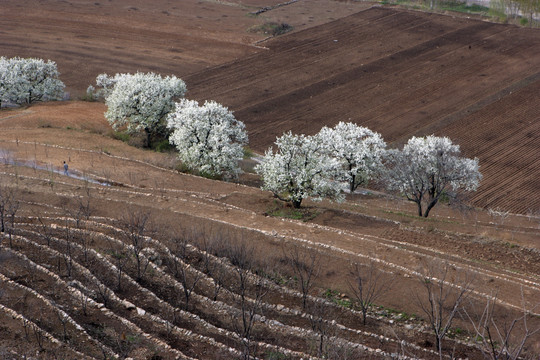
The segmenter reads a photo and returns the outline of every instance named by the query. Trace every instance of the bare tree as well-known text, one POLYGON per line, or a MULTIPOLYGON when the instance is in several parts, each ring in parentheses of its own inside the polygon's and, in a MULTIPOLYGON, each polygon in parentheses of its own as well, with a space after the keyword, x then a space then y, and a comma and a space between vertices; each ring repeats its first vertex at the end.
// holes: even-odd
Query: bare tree
POLYGON ((129 257, 128 252, 124 249, 120 249, 122 250, 117 250, 112 252, 112 256, 114 259, 117 272, 117 289, 118 291, 122 291, 122 276, 124 272, 125 267, 129 261, 129 257))
POLYGON ((81 310, 82 308, 83 315, 87 316, 88 314, 87 310, 88 308, 89 298, 90 298, 86 291, 82 292, 81 293, 81 298, 80 296, 81 306, 81 310))
POLYGON ((12 242, 12 236, 14 232, 15 226, 15 217, 20 205, 20 203, 18 200, 12 199, 7 209, 8 223, 8 235, 9 237, 10 247, 13 247, 12 242))
POLYGON ((509 217, 510 214, 511 213, 498 207, 494 209, 490 208, 488 210, 488 215, 496 222, 497 226, 496 228, 503 225, 505 220, 509 217))
POLYGON ((44 346, 45 334, 43 330, 38 326, 36 324, 32 324, 31 327, 33 333, 37 344, 38 344, 40 351, 42 351, 44 350, 44 346))
MULTIPOLYGON (((481 351, 485 359, 492 360, 515 360, 524 358, 524 351, 534 335, 540 331, 540 326, 531 327, 530 321, 533 317, 532 313, 539 304, 529 309, 526 307, 522 289, 521 293, 522 305, 522 309, 520 314, 514 317, 502 316, 496 313, 497 303, 497 296, 493 295, 487 301, 483 310, 478 313, 464 309, 464 312, 473 327, 475 335, 481 351)), ((530 358, 537 358, 539 354, 530 358)))
POLYGON ((214 284, 213 295, 212 299, 216 301, 218 297, 219 293, 223 286, 224 280, 227 273, 223 268, 222 264, 218 260, 213 257, 213 255, 222 254, 225 247, 225 239, 220 231, 219 233, 209 236, 202 236, 198 241, 198 246, 201 251, 203 266, 203 271, 210 277, 211 277, 214 284))
POLYGON ((137 277, 136 276, 137 282, 141 280, 149 265, 149 260, 142 255, 142 251, 145 249, 147 244, 146 233, 150 231, 150 213, 146 212, 129 210, 120 221, 121 225, 125 232, 125 236, 128 243, 130 251, 134 256, 136 261, 137 277))
POLYGON ((41 228, 40 234, 46 242, 48 247, 49 245, 50 247, 50 242, 53 237, 53 232, 51 226, 47 224, 44 220, 42 216, 38 216, 38 220, 40 224, 41 228))
POLYGON ((243 355, 243 359, 251 359, 252 347, 252 333, 253 327, 257 313, 260 311, 264 298, 268 291, 261 276, 257 276, 251 280, 253 274, 254 266, 253 258, 254 252, 254 246, 247 244, 245 241, 241 240, 230 245, 228 249, 228 258, 235 267, 236 277, 236 292, 239 297, 240 318, 239 325, 235 325, 237 334, 242 338, 244 350, 243 355))
POLYGON ((312 330, 317 333, 317 357, 323 357, 325 344, 330 330, 330 326, 327 320, 328 313, 325 305, 323 300, 318 299, 310 303, 306 310, 309 312, 309 319, 311 326, 312 330))
POLYGON ((66 211, 69 215, 75 219, 77 228, 80 228, 81 222, 83 219, 88 220, 91 215, 93 210, 91 204, 92 197, 91 194, 91 190, 88 184, 88 181, 86 181, 84 187, 83 192, 84 190, 84 195, 76 198, 76 203, 74 209, 70 210, 66 209, 66 211))
POLYGON ((359 306, 362 312, 363 318, 363 324, 366 325, 368 308, 373 304, 393 286, 394 277, 385 276, 383 272, 379 270, 375 261, 371 260, 368 265, 362 265, 355 263, 350 274, 354 278, 353 282, 349 282, 349 287, 356 299, 356 302, 359 306))
POLYGON ((68 318, 66 314, 56 305, 54 311, 56 315, 62 326, 63 332, 63 342, 67 342, 68 340, 67 328, 68 318))
POLYGON ((65 250, 62 254, 62 257, 66 266, 66 276, 71 279, 73 264, 73 248, 72 244, 73 240, 69 220, 70 219, 66 218, 65 233, 65 242, 66 246, 65 250))
POLYGON ((0 186, 0 232, 4 233, 8 232, 9 239, 10 243, 10 247, 12 247, 12 235, 14 228, 15 220, 15 216, 20 204, 16 197, 14 189, 4 185, 0 186))
POLYGON ((302 295, 302 304, 304 311, 306 308, 307 298, 311 289, 312 289, 314 280, 318 277, 321 269, 321 257, 318 250, 311 248, 301 248, 297 245, 293 245, 288 248, 283 246, 282 250, 287 261, 297 279, 297 283, 302 295))
POLYGON ((189 241, 187 235, 173 238, 173 246, 171 250, 173 256, 168 257, 167 265, 176 278, 182 284, 185 302, 185 309, 189 311, 189 302, 191 295, 200 279, 202 278, 202 273, 197 271, 190 270, 188 247, 189 241))
POLYGON ((418 304, 426 316, 426 318, 435 336, 436 345, 440 358, 443 359, 442 342, 451 327, 454 320, 464 301, 472 291, 472 286, 473 280, 470 275, 464 272, 460 272, 452 267, 448 262, 434 262, 427 265, 420 273, 419 280, 424 290, 423 292, 416 292, 414 296, 418 304))
POLYGON ((101 283, 97 285, 97 294, 102 301, 105 307, 108 307, 112 294, 109 288, 104 284, 101 283))

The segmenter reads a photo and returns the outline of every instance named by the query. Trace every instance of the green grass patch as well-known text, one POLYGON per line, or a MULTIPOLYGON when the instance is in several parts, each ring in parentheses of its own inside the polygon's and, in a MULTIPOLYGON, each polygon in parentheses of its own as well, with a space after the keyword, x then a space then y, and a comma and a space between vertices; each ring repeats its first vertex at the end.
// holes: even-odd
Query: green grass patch
POLYGON ((122 141, 123 142, 128 143, 131 137, 127 132, 121 131, 112 131, 110 135, 113 139, 122 141))
POLYGON ((305 222, 312 220, 320 213, 315 210, 308 208, 304 208, 296 209, 289 205, 291 204, 284 204, 276 200, 275 199, 273 206, 266 211, 264 215, 275 217, 285 218, 297 220, 301 220, 305 222))
POLYGON ((352 309, 353 307, 353 303, 350 299, 342 297, 340 293, 338 291, 330 289, 328 289, 323 293, 323 297, 324 297, 335 304, 345 308, 352 309))
POLYGON ((254 152, 250 148, 246 146, 243 150, 243 158, 246 159, 250 159, 254 156, 254 152))
POLYGON ((249 28, 248 32, 263 34, 267 35, 276 36, 284 34, 293 30, 292 26, 286 23, 267 22, 261 25, 256 25, 249 28))
POLYGON ((152 149, 157 152, 163 153, 172 151, 174 148, 174 146, 167 140, 169 139, 165 139, 152 143, 152 149))

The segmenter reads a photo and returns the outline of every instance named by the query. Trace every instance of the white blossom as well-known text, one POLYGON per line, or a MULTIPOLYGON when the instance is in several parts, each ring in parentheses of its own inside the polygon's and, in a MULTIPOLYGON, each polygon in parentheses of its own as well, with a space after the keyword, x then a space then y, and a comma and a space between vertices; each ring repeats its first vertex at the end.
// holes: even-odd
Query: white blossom
POLYGON ((332 176, 339 164, 336 160, 331 158, 322 152, 322 145, 318 137, 295 135, 289 132, 276 139, 277 152, 273 153, 272 148, 267 150, 261 163, 255 167, 256 172, 262 176, 263 184, 263 189, 273 192, 275 196, 285 201, 290 201, 296 208, 300 207, 302 200, 308 197, 318 200, 327 197, 338 200, 342 200, 341 187, 339 183, 332 181, 332 176))
POLYGON ((147 146, 149 146, 150 136, 157 134, 163 135, 166 130, 165 118, 174 108, 174 98, 182 97, 186 91, 186 85, 182 80, 174 76, 168 76, 164 78, 154 73, 139 73, 133 74, 116 74, 113 78, 101 73, 96 80, 97 85, 102 87, 101 93, 105 98, 105 103, 108 107, 105 116, 115 130, 126 126, 129 134, 145 130, 147 137, 147 146))
POLYGON ((459 145, 452 144, 451 140, 446 137, 437 137, 433 136, 411 138, 401 151, 397 150, 392 150, 388 152, 387 162, 388 168, 387 172, 388 188, 402 193, 411 201, 417 203, 419 216, 427 217, 430 211, 437 203, 443 194, 449 194, 449 191, 461 189, 469 191, 476 190, 482 177, 479 171, 479 164, 477 158, 472 159, 459 157, 460 153, 459 145), (422 207, 425 203, 425 212, 422 212, 422 207))
POLYGON ((49 60, 46 63, 43 59, 29 58, 10 58, 0 57, 0 107, 3 103, 20 104, 29 104, 40 101, 44 101, 59 100, 63 98, 65 85, 58 78, 59 75, 56 63, 49 60))
POLYGON ((335 175, 337 180, 346 181, 349 185, 350 192, 352 192, 361 184, 366 182, 380 171, 382 167, 382 158, 385 151, 386 145, 381 136, 381 135, 365 127, 359 126, 353 123, 348 123, 340 122, 333 128, 323 127, 317 135, 320 139, 324 151, 330 156, 339 162, 339 166, 335 175))
POLYGON ((248 139, 244 123, 235 119, 231 111, 214 101, 207 101, 200 107, 197 101, 185 99, 176 104, 176 110, 170 114, 167 120, 168 126, 172 131, 169 141, 176 146, 181 162, 192 169, 196 169, 201 173, 212 175, 222 175, 226 177, 236 177, 240 171, 238 160, 243 158, 243 147, 247 144, 248 139))

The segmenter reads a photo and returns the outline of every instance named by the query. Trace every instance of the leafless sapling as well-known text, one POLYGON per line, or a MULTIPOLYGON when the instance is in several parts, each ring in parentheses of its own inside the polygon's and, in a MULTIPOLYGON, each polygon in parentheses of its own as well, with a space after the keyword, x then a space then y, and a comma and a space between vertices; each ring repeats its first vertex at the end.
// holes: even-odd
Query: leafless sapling
POLYGON ((112 254, 113 260, 114 258, 116 268, 117 276, 117 289, 118 291, 122 291, 122 276, 124 273, 125 266, 126 266, 129 260, 129 256, 128 252, 124 249, 123 248, 119 250, 113 250, 112 254))
POLYGON ((31 326, 32 332, 40 350, 41 351, 45 350, 44 349, 45 332, 37 325, 36 324, 32 324, 31 326))
POLYGON ((80 228, 80 224, 82 219, 89 220, 90 217, 93 211, 91 203, 92 199, 91 189, 87 181, 85 181, 83 191, 84 191, 84 195, 77 198, 76 208, 75 213, 76 224, 77 228, 80 228))
POLYGON ((298 287, 302 294, 302 304, 304 311, 306 308, 308 295, 313 286, 313 284, 320 272, 321 268, 321 257, 320 253, 317 249, 309 248, 304 248, 297 245, 292 245, 287 247, 284 245, 282 249, 284 255, 293 273, 297 280, 298 287))
POLYGON ((442 342, 450 329, 455 318, 461 308, 464 301, 473 290, 473 278, 466 272, 455 269, 452 265, 447 262, 439 262, 435 261, 427 264, 421 271, 418 278, 424 291, 417 292, 413 295, 418 305, 426 316, 426 318, 435 336, 437 350, 441 359, 443 358, 442 342))
POLYGON ((201 251, 202 259, 202 267, 204 272, 212 279, 214 286, 212 300, 216 301, 224 283, 225 277, 227 273, 220 261, 213 256, 215 255, 222 254, 226 241, 221 232, 212 235, 199 237, 198 246, 201 251))
POLYGON ((4 185, 0 186, 0 232, 4 233, 8 232, 10 243, 10 247, 12 247, 12 233, 14 229, 15 221, 15 217, 16 213, 19 208, 19 202, 16 198, 14 189, 4 185))
POLYGON ((44 218, 41 215, 37 217, 40 224, 41 229, 39 233, 42 238, 46 241, 48 247, 49 246, 50 248, 50 243, 53 237, 53 232, 51 226, 45 222, 44 218))
POLYGON ((315 300, 310 303, 306 310, 309 312, 309 319, 311 326, 312 330, 317 334, 317 357, 322 357, 324 353, 325 340, 327 336, 329 330, 329 326, 326 317, 326 309, 323 301, 315 300))
POLYGON ((367 317, 367 313, 370 307, 393 286, 394 277, 390 277, 385 274, 378 268, 377 264, 373 259, 366 265, 362 265, 355 263, 352 268, 350 275, 351 275, 354 281, 349 281, 349 287, 351 291, 356 299, 356 304, 360 307, 363 318, 363 324, 366 325, 367 317))
POLYGON ((133 210, 129 210, 120 221, 131 253, 135 256, 137 275, 136 280, 141 281, 149 265, 149 259, 143 256, 142 252, 146 247, 148 242, 146 237, 150 230, 151 225, 150 222, 150 212, 145 212, 133 210))
POLYGON ((56 307, 54 311, 56 315, 62 326, 63 332, 63 342, 67 342, 68 340, 67 328, 68 318, 66 314, 57 307, 56 307))
POLYGON ((253 276, 255 268, 254 257, 255 250, 253 245, 249 244, 242 239, 229 245, 228 252, 228 257, 234 267, 236 275, 236 287, 235 291, 238 295, 239 299, 240 317, 239 325, 235 325, 237 334, 243 339, 243 345, 244 349, 243 356, 244 359, 251 359, 251 355, 254 350, 252 348, 252 332, 256 316, 262 306, 264 298, 269 290, 265 285, 264 280, 261 276, 253 276))
POLYGON ((108 307, 112 294, 111 290, 104 284, 100 283, 97 286, 97 294, 99 298, 102 302, 105 307, 108 307))
POLYGON ((69 219, 66 217, 65 236, 64 234, 65 240, 66 245, 65 250, 62 254, 66 268, 66 277, 71 278, 73 266, 73 244, 72 246, 73 239, 73 235, 71 231, 69 219))
POLYGON ((200 279, 202 278, 202 273, 192 269, 189 263, 190 259, 188 258, 189 254, 188 249, 189 239, 189 235, 182 236, 177 236, 172 240, 173 244, 171 250, 172 256, 170 256, 167 262, 169 269, 174 275, 177 280, 182 284, 185 303, 185 309, 189 311, 189 303, 191 295, 200 279))
POLYGON ((522 288, 521 293, 522 308, 518 315, 514 315, 508 310, 498 304, 498 299, 496 294, 487 299, 485 307, 480 312, 475 312, 472 304, 469 310, 464 309, 465 316, 470 322, 474 330, 475 337, 484 358, 488 360, 506 360, 529 359, 537 359, 540 353, 533 354, 535 349, 527 351, 527 346, 531 345, 534 335, 540 333, 540 324, 533 325, 534 316, 533 312, 540 304, 527 308, 524 298, 522 288), (501 311, 508 311, 508 313, 504 314, 498 313, 501 311))

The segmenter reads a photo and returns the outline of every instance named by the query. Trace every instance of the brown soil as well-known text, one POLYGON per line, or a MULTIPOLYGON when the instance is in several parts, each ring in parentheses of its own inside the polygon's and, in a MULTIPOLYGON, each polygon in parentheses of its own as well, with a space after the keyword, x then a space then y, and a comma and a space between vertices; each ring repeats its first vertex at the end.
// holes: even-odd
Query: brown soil
MULTIPOLYGON (((465 272, 475 278, 471 299, 478 307, 495 289, 502 303, 499 313, 509 315, 518 313, 521 306, 521 291, 528 308, 536 303, 539 295, 540 252, 537 241, 539 234, 538 218, 512 215, 502 223, 479 210, 463 215, 443 205, 434 209, 433 217, 426 220, 413 216, 414 208, 403 200, 370 191, 352 196, 343 204, 305 202, 305 210, 312 219, 305 222, 268 216, 268 212, 279 205, 270 195, 257 189, 236 184, 203 179, 169 170, 176 162, 168 155, 140 150, 112 138, 107 133, 106 121, 100 116, 104 105, 97 103, 71 102, 47 104, 2 112, 2 156, 5 163, 32 161, 24 166, 6 165, 2 173, 4 183, 16 188, 23 202, 18 214, 20 234, 44 245, 43 237, 31 236, 23 231, 40 231, 35 216, 47 216, 56 228, 65 226, 61 216, 74 217, 77 197, 85 197, 85 182, 59 174, 63 160, 69 160, 71 173, 107 182, 114 186, 102 186, 90 183, 94 225, 85 225, 85 229, 111 235, 120 241, 124 238, 106 228, 106 224, 118 226, 114 219, 125 216, 127 209, 141 209, 150 213, 156 228, 155 238, 167 244, 169 232, 221 234, 231 241, 241 238, 257 245, 257 257, 278 265, 283 262, 282 244, 294 244, 323 249, 324 269, 316 283, 320 290, 330 289, 349 294, 348 282, 351 262, 364 263, 373 259, 396 280, 392 289, 378 302, 387 307, 423 316, 414 299, 421 289, 415 273, 431 263, 446 260, 452 264, 452 282, 459 284, 459 277, 465 272), (73 122, 69 119, 86 114, 83 121, 73 122)), ((222 352, 201 343, 159 336, 165 329, 149 327, 147 320, 124 311, 121 304, 113 303, 109 310, 129 320, 144 332, 162 339, 183 353, 198 358, 205 358, 208 351, 222 352)), ((426 334, 406 335, 405 323, 391 325, 372 319, 369 326, 361 329, 387 336, 405 338, 422 347, 433 348, 433 339, 426 334)), ((134 284, 117 295, 164 319, 168 318, 167 304, 158 306, 134 284)), ((258 338, 262 341, 305 353, 310 351, 302 339, 266 332, 261 327, 258 338)), ((109 329, 102 343, 120 352, 123 348, 110 339, 123 333, 132 334, 133 327, 108 318, 100 320, 109 329)), ((232 325, 201 303, 196 299, 193 311, 216 326, 234 331, 232 325)), ((23 274, 13 278, 21 264, 14 260, 6 237, 3 242, 5 256, 15 263, 3 268, 2 273, 16 282, 28 276, 23 274)), ((199 329, 198 325, 177 323, 181 326, 236 348, 242 348, 233 339, 199 329)), ((394 342, 378 343, 344 334, 349 340, 389 352, 396 351, 394 342)), ((47 260, 17 239, 13 250, 42 263, 47 260)), ((142 281, 143 285, 158 297, 176 306, 170 295, 161 291, 169 285, 160 286, 142 281)), ((266 311, 265 316, 291 325, 310 328, 309 324, 266 311)), ((283 304, 292 308, 300 306, 297 300, 287 300, 284 294, 264 300, 269 304, 283 304)), ((53 336, 62 340, 61 326, 50 313, 46 314, 53 336)), ((65 260, 52 257, 48 267, 68 282, 64 267, 53 265, 65 260)), ((91 248, 106 254, 112 245, 94 238, 91 248)), ((337 321, 355 329, 359 326, 358 319, 350 323, 350 315, 334 315, 337 321)), ((77 323, 85 324, 98 315, 82 316, 75 310, 70 313, 77 323)), ((84 343, 71 348, 93 357, 98 349, 90 345, 85 351, 84 343)), ((35 284, 46 284, 52 280, 25 283, 45 297, 51 296, 35 284)), ((29 318, 37 319, 27 306, 13 309, 29 318)), ((457 348, 463 356, 477 357, 471 347, 457 348)), ((53 301, 69 306, 73 299, 53 297, 53 301)), ((101 279, 100 271, 89 263, 91 272, 101 279)), ((428 353, 409 350, 419 357, 430 358, 428 353)), ((15 348, 12 338, 3 345, 11 349, 15 348)), ((60 244, 51 247, 61 252, 66 249, 60 244)), ((114 288, 112 280, 103 276, 104 281, 114 288)), ((132 265, 125 270, 134 278, 132 265)), ((196 292, 203 297, 207 290, 201 289, 196 292)), ((145 352, 137 358, 151 356, 145 352)), ((25 338, 21 327, 18 333, 25 338)))
POLYGON ((15 56, 51 59, 57 63, 62 80, 74 99, 81 96, 89 85, 94 84, 97 75, 103 73, 113 74, 123 72, 150 71, 164 74, 174 74, 181 77, 217 64, 225 63, 262 50, 254 43, 269 36, 247 30, 267 22, 287 22, 298 30, 348 15, 367 6, 359 3, 316 0, 295 4, 256 16, 249 14, 263 7, 279 4, 278 0, 223 1, 205 0, 184 0, 180 2, 161 0, 151 1, 96 1, 74 0, 67 1, 5 0, 0 11, 0 26, 2 38, 0 45, 0 55, 10 57, 15 56))
MULTIPOLYGON (((348 118, 381 132, 387 140, 397 144, 414 134, 434 133, 447 135, 462 145, 465 155, 479 157, 485 182, 472 200, 482 207, 502 207, 529 215, 510 214, 505 220, 478 209, 464 213, 439 204, 429 219, 415 218, 413 204, 372 190, 349 196, 344 204, 305 202, 307 222, 267 216, 275 207, 283 207, 269 194, 252 187, 204 179, 175 172, 175 156, 140 150, 111 138, 103 104, 72 101, 38 105, 23 109, 3 109, 0 113, 2 181, 21 201, 12 248, 4 237, 0 249, 0 303, 3 307, 0 317, 0 345, 0 356, 16 359, 37 354, 39 337, 46 333, 58 340, 45 340, 40 356, 65 358, 100 357, 101 351, 125 352, 134 358, 175 357, 178 351, 196 358, 232 358, 226 347, 242 349, 240 341, 222 330, 235 332, 232 322, 225 314, 236 306, 232 292, 222 295, 226 310, 208 302, 210 283, 201 284, 191 311, 215 328, 209 329, 189 316, 172 319, 171 307, 178 307, 180 287, 164 275, 136 282, 132 258, 126 268, 125 288, 114 293, 145 310, 141 315, 113 299, 102 311, 96 304, 83 314, 71 280, 93 289, 99 281, 114 290, 114 250, 124 238, 113 226, 130 208, 148 212, 157 230, 153 236, 168 247, 171 233, 219 234, 234 242, 241 238, 257 245, 257 258, 283 264, 283 244, 296 244, 322 251, 324 268, 312 293, 330 289, 349 295, 350 263, 376 261, 389 277, 395 278, 393 289, 377 302, 384 306, 423 316, 414 300, 422 288, 416 272, 431 263, 451 262, 451 281, 458 286, 460 274, 467 273, 475 277, 472 304, 480 308, 488 296, 496 292, 502 303, 497 313, 510 318, 518 315, 523 301, 528 309, 538 304, 540 296, 540 237, 538 171, 538 91, 539 31, 429 14, 374 8, 346 17, 367 6, 358 2, 300 1, 257 17, 245 16, 249 11, 281 1, 207 1, 157 2, 15 1, 3 1, 0 19, 2 55, 47 57, 57 61, 69 91, 80 95, 98 74, 141 70, 175 74, 186 78, 190 98, 217 100, 234 109, 237 117, 247 124, 252 148, 261 152, 285 129, 308 134, 348 118), (81 227, 91 233, 93 255, 89 262, 78 249, 73 274, 67 276, 65 224, 71 224, 74 234, 78 199, 85 199, 87 186, 91 193, 92 218, 81 227), (268 21, 289 22, 297 32, 253 46, 264 35, 245 32, 249 27, 268 21), (69 341, 65 341, 62 322, 50 302, 58 303, 85 332, 68 323, 69 341), (204 337, 197 338, 179 330, 171 333, 162 319, 204 337), (71 175, 87 178, 93 182, 61 175, 62 160, 69 162, 71 175), (60 239, 46 244, 47 231, 60 239), (88 269, 97 279, 90 279, 83 269, 88 269)), ((357 315, 327 309, 332 318, 350 330, 331 329, 343 339, 390 353, 400 351, 398 338, 421 348, 407 347, 408 355, 433 359, 433 338, 416 323, 371 317, 368 327, 361 326, 357 315), (356 333, 350 329, 382 335, 387 339, 356 333)), ((313 354, 313 339, 283 330, 270 331, 268 325, 258 324, 256 340, 305 354, 313 354)), ((311 329, 306 319, 269 307, 263 315, 288 326, 311 329)), ((264 301, 301 311, 299 298, 277 289, 264 301)), ((447 340, 447 352, 455 345, 458 357, 481 358, 472 347, 447 340)), ((249 185, 257 182, 251 175, 241 180, 249 185)), ((537 337, 528 350, 539 352, 537 337)), ((164 259, 163 248, 152 246, 164 259)))
POLYGON ((484 179, 473 200, 477 206, 492 208, 502 207, 523 214, 540 208, 538 172, 539 99, 537 95, 540 84, 540 32, 536 29, 529 29, 433 14, 374 7, 343 19, 264 43, 270 50, 189 76, 185 79, 192 85, 190 96, 199 99, 212 98, 234 109, 237 118, 245 122, 250 136, 250 147, 261 153, 285 131, 291 130, 296 133, 315 134, 323 125, 332 126, 340 121, 352 121, 380 132, 391 145, 398 146, 413 135, 444 135, 461 145, 464 155, 479 158, 484 179))

